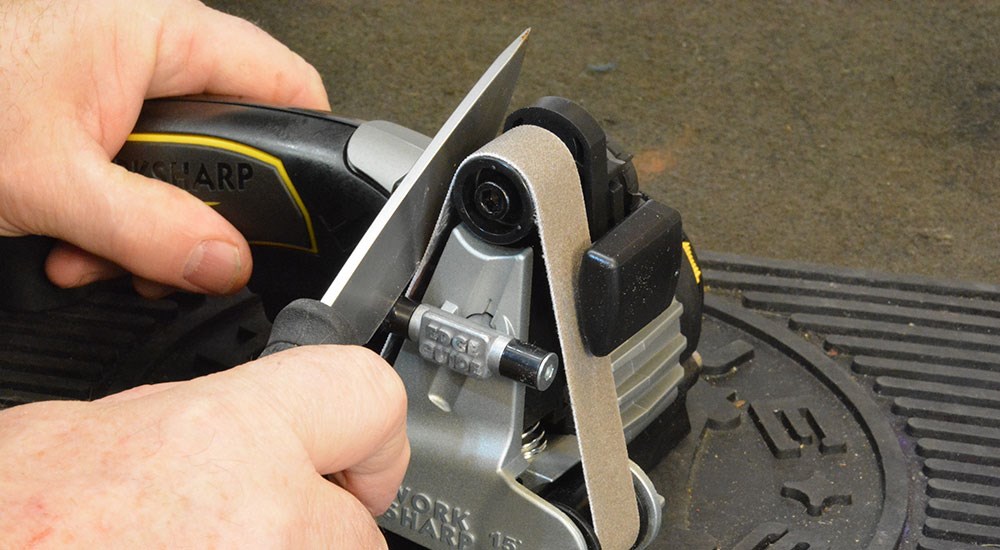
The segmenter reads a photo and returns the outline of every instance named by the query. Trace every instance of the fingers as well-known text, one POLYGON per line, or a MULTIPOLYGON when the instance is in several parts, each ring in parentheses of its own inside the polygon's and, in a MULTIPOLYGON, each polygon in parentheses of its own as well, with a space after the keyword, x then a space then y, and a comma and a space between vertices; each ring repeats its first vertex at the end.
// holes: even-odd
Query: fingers
POLYGON ((138 277, 133 277, 132 283, 135 290, 139 295, 145 298, 154 300, 164 298, 177 290, 173 287, 138 277))
MULTIPOLYGON (((189 291, 228 294, 244 286, 251 272, 251 257, 245 239, 222 217, 193 198, 165 184, 137 176, 107 163, 107 151, 96 151, 88 158, 83 154, 75 155, 75 170, 68 173, 79 184, 60 189, 60 196, 31 202, 57 210, 34 224, 39 232, 59 237, 111 262, 88 259, 82 254, 59 253, 46 266, 52 281, 61 286, 78 286, 113 275, 115 263, 138 276, 135 289, 146 297, 161 297, 173 286, 189 291)), ((330 108, 320 76, 311 65, 251 23, 205 7, 197 2, 173 2, 179 9, 163 20, 154 67, 146 93, 148 97, 209 92, 319 109, 330 108)))
POLYGON ((98 281, 111 279, 122 275, 126 272, 117 264, 97 256, 68 243, 60 242, 52 250, 47 258, 45 266, 46 274, 52 283, 63 288, 70 288, 82 286, 98 281))
POLYGON ((346 488, 373 513, 378 514, 388 508, 403 478, 409 459, 409 442, 406 438, 406 393, 395 371, 377 355, 363 348, 344 346, 324 346, 293 349, 248 364, 243 372, 270 396, 281 416, 300 438, 317 472, 324 474, 343 472, 348 483, 346 488))
POLYGON ((155 426, 154 450, 163 452, 172 465, 193 458, 199 477, 207 465, 222 464, 236 468, 246 467, 255 476, 248 488, 260 488, 285 510, 287 537, 292 547, 363 548, 386 548, 373 517, 388 508, 400 485, 409 456, 405 432, 406 401, 402 383, 388 364, 363 347, 317 346, 290 350, 220 373, 186 382, 141 387, 97 401, 99 425, 114 423, 115 419, 141 417, 143 426, 155 426), (317 474, 341 472, 342 488, 317 474))
POLYGON ((404 472, 410 457, 409 441, 405 436, 405 427, 400 436, 394 437, 387 442, 375 453, 360 463, 345 470, 339 471, 331 475, 337 484, 353 494, 371 493, 372 497, 363 501, 373 515, 380 515, 389 507, 402 480, 402 474, 399 479, 389 483, 384 482, 385 472, 396 467, 401 464, 404 472), (381 492, 384 486, 385 492, 381 492))
POLYGON ((387 548, 386 543, 370 511, 347 491, 323 479, 319 479, 314 482, 306 500, 307 511, 305 515, 309 520, 301 533, 302 540, 300 544, 291 544, 294 547, 341 548, 361 548, 368 549, 387 548))
POLYGON ((77 286, 115 275, 115 264, 156 285, 139 281, 136 289, 148 296, 162 295, 167 286, 197 292, 232 293, 247 283, 252 267, 249 248, 244 238, 222 217, 191 196, 168 185, 131 174, 108 162, 134 123, 142 98, 207 92, 320 109, 329 107, 320 76, 308 63, 251 23, 208 8, 195 0, 176 0, 158 4, 100 3, 64 19, 87 31, 70 26, 42 33, 30 45, 34 65, 14 64, 14 76, 30 79, 10 98, 12 113, 0 127, 0 158, 5 166, 0 178, 0 235, 45 234, 75 244, 81 251, 63 249, 54 253, 45 266, 51 279, 60 286, 77 286), (67 52, 81 58, 68 69, 46 73, 39 69, 56 65, 42 62, 66 59, 67 52), (73 37, 97 37, 81 41, 90 48, 83 52, 73 37))
MULTIPOLYGON (((125 274, 125 270, 116 264, 64 242, 58 242, 47 258, 45 267, 47 276, 52 283, 63 288, 73 288, 86 285, 94 282, 116 278, 125 274)), ((173 287, 138 277, 133 277, 133 286, 138 294, 148 299, 159 299, 171 294, 177 289, 173 287)))
MULTIPOLYGON (((119 166, 107 162, 99 146, 91 143, 78 146, 65 176, 74 184, 62 186, 37 186, 27 190, 22 199, 28 205, 43 205, 44 210, 26 211, 24 225, 31 232, 50 235, 75 244, 81 250, 65 247, 57 248, 47 263, 47 272, 55 283, 62 286, 75 286, 103 278, 114 272, 113 265, 118 265, 143 279, 191 291, 228 294, 244 286, 251 273, 252 263, 249 247, 242 235, 215 211, 191 195, 173 186, 129 172, 119 166), (95 257, 107 258, 110 262, 102 262, 95 257)), ((154 296, 162 293, 162 288, 140 283, 138 289, 154 296)))
POLYGON ((322 475, 342 471, 346 487, 371 513, 381 513, 390 505, 402 480, 409 457, 409 446, 405 431, 406 397, 402 383, 392 368, 375 354, 363 348, 350 346, 311 346, 290 350, 263 358, 227 372, 201 379, 202 392, 216 400, 226 394, 234 408, 254 417, 257 424, 276 421, 296 435, 315 470, 322 475))
POLYGON ((208 93, 235 96, 314 109, 329 110, 329 102, 319 74, 310 64, 262 30, 245 20, 193 3, 187 5, 188 13, 167 18, 161 33, 157 63, 147 97, 208 93))

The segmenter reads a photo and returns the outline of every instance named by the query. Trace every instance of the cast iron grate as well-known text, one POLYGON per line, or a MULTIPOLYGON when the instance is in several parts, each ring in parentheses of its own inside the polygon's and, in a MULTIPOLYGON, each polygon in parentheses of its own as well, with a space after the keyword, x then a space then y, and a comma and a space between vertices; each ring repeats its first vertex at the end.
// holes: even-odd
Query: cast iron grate
POLYGON ((719 254, 704 254, 702 260, 707 284, 715 294, 736 293, 743 306, 786 323, 789 329, 814 342, 853 374, 892 418, 900 446, 916 471, 902 547, 930 550, 961 549, 1000 545, 1000 286, 953 282, 719 254))

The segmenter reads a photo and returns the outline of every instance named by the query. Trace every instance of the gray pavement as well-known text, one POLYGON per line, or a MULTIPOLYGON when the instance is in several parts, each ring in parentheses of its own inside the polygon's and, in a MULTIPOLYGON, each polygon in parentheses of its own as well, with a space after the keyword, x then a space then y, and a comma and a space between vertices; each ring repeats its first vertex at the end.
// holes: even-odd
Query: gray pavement
POLYGON ((526 26, 534 29, 514 105, 523 106, 543 95, 561 95, 581 103, 601 120, 607 131, 633 150, 645 189, 654 197, 679 209, 697 246, 704 249, 949 278, 1000 283, 1000 3, 593 2, 296 2, 209 0, 208 4, 252 20, 313 62, 324 76, 335 113, 366 119, 389 119, 432 135, 494 56, 526 26))

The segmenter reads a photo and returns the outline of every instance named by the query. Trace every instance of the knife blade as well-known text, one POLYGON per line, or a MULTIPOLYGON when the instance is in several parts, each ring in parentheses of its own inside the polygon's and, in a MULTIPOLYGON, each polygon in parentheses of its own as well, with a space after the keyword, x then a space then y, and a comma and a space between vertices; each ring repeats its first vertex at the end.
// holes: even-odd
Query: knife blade
POLYGON ((470 154, 496 136, 501 127, 518 78, 530 29, 527 29, 500 54, 451 115, 390 197, 320 301, 350 323, 359 341, 346 343, 362 344, 368 341, 383 322, 412 276, 428 244, 453 175, 459 164, 470 154))

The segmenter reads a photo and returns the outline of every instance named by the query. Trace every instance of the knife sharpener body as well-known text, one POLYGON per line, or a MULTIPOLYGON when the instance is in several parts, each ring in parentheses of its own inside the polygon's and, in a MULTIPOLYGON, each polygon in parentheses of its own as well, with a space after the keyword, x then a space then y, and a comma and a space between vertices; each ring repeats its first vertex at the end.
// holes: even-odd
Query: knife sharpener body
MULTIPOLYGON (((560 351, 552 336, 551 300, 543 299, 548 284, 537 265, 530 209, 518 210, 517 174, 502 166, 480 165, 460 181, 454 200, 465 223, 445 232, 446 245, 422 299, 434 306, 418 305, 409 312, 411 338, 394 363, 410 394, 410 437, 415 449, 410 471, 391 508, 379 521, 384 528, 431 548, 453 548, 476 542, 496 548, 532 547, 593 549, 599 546, 589 516, 576 428, 567 418, 566 377, 550 369, 554 356, 535 345, 560 351), (442 326, 452 346, 468 334, 485 335, 492 354, 487 376, 474 376, 421 351, 421 345, 438 342, 442 326), (449 525, 438 509, 451 509, 449 525)), ((185 189, 218 210, 249 239, 256 264, 250 286, 263 297, 270 314, 301 315, 275 324, 270 351, 301 344, 356 342, 350 323, 317 301, 390 195, 431 140, 414 132, 386 122, 361 123, 317 112, 244 103, 218 98, 175 98, 146 102, 133 135, 114 161, 125 168, 185 189)), ((543 98, 538 104, 511 114, 504 129, 525 125, 540 126, 556 134, 573 153, 583 189, 587 221, 594 243, 587 256, 594 259, 579 274, 586 282, 577 294, 582 334, 592 354, 609 357, 626 441, 633 458, 640 444, 651 443, 659 449, 639 466, 629 465, 643 521, 637 547, 648 545, 659 529, 661 500, 643 471, 667 452, 655 439, 664 422, 686 425, 685 392, 691 377, 683 364, 694 349, 698 334, 685 328, 700 317, 700 281, 694 255, 681 230, 679 215, 641 195, 628 155, 607 139, 598 123, 581 108, 562 98, 543 98), (667 278, 631 294, 615 290, 633 287, 647 275, 667 278)), ((29 243, 36 258, 44 257, 36 242, 29 243)))
MULTIPOLYGON (((287 340, 293 345, 319 337, 326 343, 351 342, 350 321, 327 316, 329 308, 308 297, 319 297, 392 190, 426 145, 428 138, 389 123, 359 123, 326 114, 201 98, 181 98, 147 102, 135 133, 114 161, 127 168, 184 188, 217 209, 250 239, 255 259, 255 273, 250 286, 264 298, 272 315, 294 299, 322 306, 309 323, 301 320, 277 324, 271 340, 287 340), (289 329, 308 329, 311 335, 282 333, 289 329)), ((579 461, 573 428, 559 425, 559 400, 566 389, 558 376, 553 391, 537 392, 528 384, 513 384, 498 364, 497 376, 481 379, 470 378, 445 367, 445 375, 418 353, 421 369, 428 369, 435 382, 424 390, 432 405, 427 414, 440 415, 443 406, 482 408, 456 393, 461 386, 499 389, 520 412, 499 426, 499 436, 516 438, 521 431, 532 457, 527 463, 497 447, 520 472, 520 483, 571 519, 568 524, 538 499, 532 504, 563 537, 555 539, 579 548, 593 546, 593 538, 576 495, 581 484, 572 477, 579 461), (549 436, 534 437, 533 425, 547 428, 549 436)), ((689 308, 674 300, 647 320, 608 340, 629 447, 647 440, 641 435, 656 419, 684 406, 679 354, 693 350, 680 327, 689 308)), ((463 435, 453 441, 453 427, 426 419, 412 422, 415 434, 427 431, 427 478, 421 478, 420 458, 410 471, 432 487, 453 474, 448 449, 464 437, 485 438, 490 432, 485 421, 500 411, 478 411, 487 415, 463 428, 463 435)), ((627 209, 624 215, 614 214, 605 233, 613 239, 596 249, 624 266, 632 265, 626 250, 613 246, 616 230, 646 241, 668 234, 671 250, 676 249, 675 227, 648 236, 627 209)), ((533 322, 529 341, 534 343, 544 322, 545 303, 532 304, 531 284, 519 288, 494 289, 496 299, 523 300, 518 315, 533 322)), ((458 287, 470 265, 446 260, 435 269, 447 283, 437 291, 443 300, 462 301, 458 287)), ((540 523, 499 522, 506 525, 526 525, 526 540, 547 540, 540 523)), ((465 484, 472 491, 455 493, 456 502, 475 501, 475 473, 470 472, 465 484)), ((420 504, 401 495, 395 513, 408 514, 407 506, 420 504)), ((547 355, 536 354, 529 361, 536 376, 547 355)), ((626 188, 634 210, 646 202, 626 188)), ((639 498, 655 502, 655 491, 639 490, 639 498)), ((488 190, 472 195, 485 203, 491 198, 488 190)), ((415 358, 397 363, 397 368, 409 369, 415 358)), ((308 307, 291 307, 286 312, 312 310, 308 307)), ((468 231, 463 238, 468 244, 476 240, 468 231)), ((514 334, 526 334, 526 322, 514 334)), ((427 543, 420 534, 412 533, 414 539, 427 543)), ((530 267, 520 279, 531 279, 530 267)), ((646 520, 658 518, 658 507, 646 520)), ((485 245, 465 244, 475 251, 485 245)), ((612 194, 609 204, 621 204, 612 194)), ((691 268, 684 262, 682 275, 691 268)), ((596 287, 586 292, 605 292, 596 287)))

